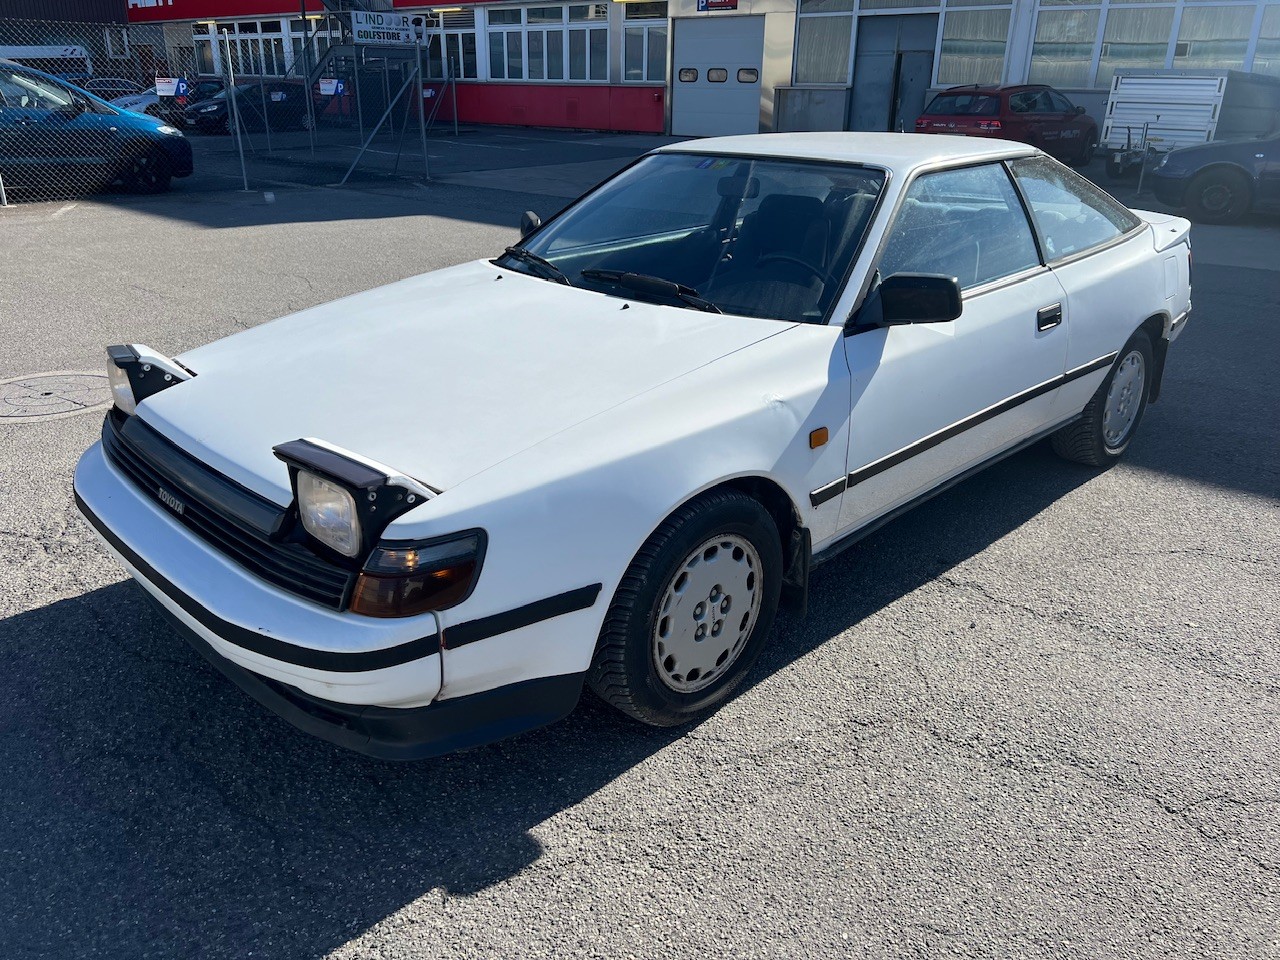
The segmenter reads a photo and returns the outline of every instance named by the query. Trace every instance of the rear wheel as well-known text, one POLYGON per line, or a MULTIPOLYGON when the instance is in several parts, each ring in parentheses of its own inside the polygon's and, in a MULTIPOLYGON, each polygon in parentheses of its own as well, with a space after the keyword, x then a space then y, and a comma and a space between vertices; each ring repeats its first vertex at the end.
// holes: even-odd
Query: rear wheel
POLYGON ((777 609, 782 575, 781 541, 773 518, 757 500, 737 491, 719 489, 685 505, 663 523, 640 550, 620 584, 604 624, 587 682, 597 695, 615 707, 647 725, 672 726, 704 717, 729 698, 742 682, 763 647, 777 609))
POLYGON ((1096 132, 1091 132, 1085 137, 1085 141, 1079 153, 1072 161, 1072 165, 1076 167, 1084 167, 1090 164, 1094 158, 1097 145, 1097 137, 1096 132))
POLYGON ((1145 331, 1139 329, 1124 347, 1112 369, 1086 407, 1080 419, 1053 434, 1051 440, 1055 452, 1066 459, 1093 466, 1108 466, 1118 460, 1127 448, 1136 431, 1146 407, 1153 371, 1153 353, 1150 338, 1145 331))
POLYGON ((1193 178, 1187 188, 1186 205, 1193 219, 1207 223, 1229 223, 1237 221, 1248 211, 1250 204, 1250 188, 1247 178, 1237 171, 1226 169, 1204 171, 1193 178))

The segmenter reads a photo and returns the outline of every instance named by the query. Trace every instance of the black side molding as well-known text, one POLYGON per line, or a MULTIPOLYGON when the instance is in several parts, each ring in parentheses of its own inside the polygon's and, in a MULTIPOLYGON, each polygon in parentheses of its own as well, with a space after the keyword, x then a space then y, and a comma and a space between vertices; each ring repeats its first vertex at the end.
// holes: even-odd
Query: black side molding
POLYGON ((884 472, 1020 405, 1054 390, 1069 382, 1110 366, 1119 354, 1111 353, 1076 368, 999 402, 988 408, 950 425, 885 457, 850 473, 847 478, 847 487, 852 487, 884 472))

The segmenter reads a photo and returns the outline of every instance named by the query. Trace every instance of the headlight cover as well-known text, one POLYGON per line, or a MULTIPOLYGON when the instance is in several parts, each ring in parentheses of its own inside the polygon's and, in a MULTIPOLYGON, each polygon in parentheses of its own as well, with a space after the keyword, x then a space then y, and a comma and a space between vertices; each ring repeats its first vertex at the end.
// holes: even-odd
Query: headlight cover
POLYGON ((165 124, 156 128, 157 132, 165 135, 182 137, 183 133, 178 129, 170 125, 165 124))
POLYGON ((361 527, 353 495, 342 487, 306 470, 299 470, 297 477, 297 500, 299 517, 304 528, 315 539, 344 556, 354 558, 361 552, 361 527))

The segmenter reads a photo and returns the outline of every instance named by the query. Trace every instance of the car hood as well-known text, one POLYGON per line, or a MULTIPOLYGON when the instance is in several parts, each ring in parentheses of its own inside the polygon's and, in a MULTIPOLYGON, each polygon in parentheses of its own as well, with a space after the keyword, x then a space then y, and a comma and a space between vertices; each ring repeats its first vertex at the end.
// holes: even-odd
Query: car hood
POLYGON ((121 109, 129 110, 139 106, 144 106, 157 101, 156 98, 150 95, 130 95, 128 96, 119 97, 109 101, 111 105, 121 109))
POLYGON ((791 328, 791 324, 628 301, 535 278, 480 261, 420 276, 298 313, 183 354, 178 359, 198 376, 141 402, 138 416, 209 466, 279 504, 290 500, 287 470, 272 454, 272 447, 295 438, 317 438, 381 462, 442 491, 559 432, 733 352, 791 328))

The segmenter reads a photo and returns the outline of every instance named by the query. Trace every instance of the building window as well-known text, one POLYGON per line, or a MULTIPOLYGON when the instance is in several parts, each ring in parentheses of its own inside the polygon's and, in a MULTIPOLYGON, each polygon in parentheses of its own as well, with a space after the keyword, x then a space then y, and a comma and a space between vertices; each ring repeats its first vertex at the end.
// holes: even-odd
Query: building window
POLYGON ((1110 8, 1107 13, 1096 82, 1098 86, 1109 87, 1117 68, 1165 68, 1174 14, 1173 7, 1149 8, 1110 8))
POLYGON ((1254 6, 1219 6, 1201 7, 1188 5, 1183 12, 1173 59, 1173 68, 1202 68, 1241 69, 1243 65, 1255 11, 1254 6))
POLYGON ((1096 10, 1044 10, 1037 18, 1028 82, 1060 86, 1086 86, 1091 80, 1093 54, 1098 31, 1100 11, 1096 10))
POLYGON ((667 2, 630 2, 624 5, 624 58, 623 81, 664 82, 666 77, 667 51, 667 2), (657 21, 648 24, 642 21, 657 21))
MULTIPOLYGON (((802 84, 847 84, 849 80, 849 64, 853 19, 852 15, 802 15, 798 21, 795 63, 795 82, 802 84)), ((816 0, 819 4, 830 0, 816 0)))
POLYGON ((1010 19, 1010 10, 1006 8, 956 11, 947 11, 943 21, 943 34, 937 79, 938 84, 999 83, 1003 70, 1010 19))
POLYGON ((460 11, 425 16, 426 36, 424 53, 426 72, 429 79, 440 80, 452 76, 458 79, 478 79, 476 48, 475 15, 471 10, 460 11))
POLYGON ((543 81, 550 80, 608 81, 608 51, 607 4, 597 3, 534 7, 522 9, 492 10, 487 12, 490 78, 494 79, 543 81))
POLYGON ((1280 76, 1280 5, 1267 6, 1264 12, 1252 66, 1252 71, 1280 76))

